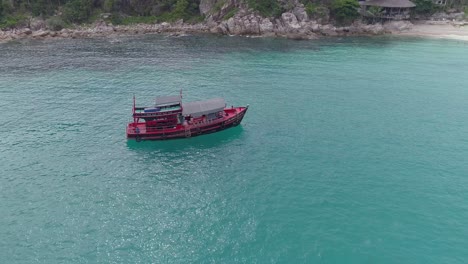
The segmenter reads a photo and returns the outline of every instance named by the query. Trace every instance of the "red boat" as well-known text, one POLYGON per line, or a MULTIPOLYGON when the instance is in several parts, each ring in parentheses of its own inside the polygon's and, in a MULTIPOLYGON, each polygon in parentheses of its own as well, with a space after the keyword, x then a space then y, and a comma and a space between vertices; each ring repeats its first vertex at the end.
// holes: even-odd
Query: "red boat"
POLYGON ((128 124, 126 133, 128 139, 135 139, 136 141, 147 140, 163 140, 192 137, 224 130, 236 126, 240 124, 249 106, 243 107, 233 107, 227 108, 224 99, 218 98, 202 101, 182 103, 182 94, 175 96, 169 96, 157 97, 154 107, 137 107, 135 103, 135 96, 133 103, 133 122, 128 124))

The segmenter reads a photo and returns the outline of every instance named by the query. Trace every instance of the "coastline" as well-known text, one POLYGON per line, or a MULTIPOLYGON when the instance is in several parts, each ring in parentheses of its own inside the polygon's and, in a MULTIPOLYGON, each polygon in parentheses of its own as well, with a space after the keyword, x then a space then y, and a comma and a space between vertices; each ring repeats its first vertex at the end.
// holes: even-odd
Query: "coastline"
POLYGON ((278 37, 299 40, 311 40, 323 37, 371 36, 380 35, 387 35, 449 39, 468 41, 468 22, 434 21, 392 21, 382 24, 365 24, 357 22, 345 27, 339 27, 329 24, 322 25, 314 21, 298 21, 294 15, 285 13, 280 21, 277 20, 273 23, 264 19, 257 25, 250 22, 232 18, 226 21, 218 22, 206 22, 195 24, 188 24, 181 21, 170 23, 165 22, 156 24, 137 24, 125 26, 113 26, 102 21, 86 26, 78 26, 57 31, 49 30, 43 27, 35 29, 25 28, 0 31, 0 43, 26 39, 85 38, 129 36, 147 34, 164 34, 174 36, 182 36, 190 34, 201 34, 206 33, 210 34, 223 35, 269 37, 278 37), (251 28, 244 26, 250 24, 251 28))
POLYGON ((425 21, 423 22, 414 23, 413 25, 409 30, 396 33, 395 34, 401 36, 426 37, 424 38, 450 39, 455 40, 468 41, 468 22, 459 22, 433 21, 425 21))

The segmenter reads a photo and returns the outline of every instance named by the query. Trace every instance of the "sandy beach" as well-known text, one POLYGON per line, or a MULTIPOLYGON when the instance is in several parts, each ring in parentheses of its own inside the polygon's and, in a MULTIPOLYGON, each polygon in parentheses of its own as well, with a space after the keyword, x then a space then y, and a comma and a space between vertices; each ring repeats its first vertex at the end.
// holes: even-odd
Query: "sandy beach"
POLYGON ((468 22, 461 22, 427 21, 422 22, 414 22, 413 26, 409 29, 401 32, 395 33, 396 35, 426 37, 448 39, 452 39, 468 41, 468 22))

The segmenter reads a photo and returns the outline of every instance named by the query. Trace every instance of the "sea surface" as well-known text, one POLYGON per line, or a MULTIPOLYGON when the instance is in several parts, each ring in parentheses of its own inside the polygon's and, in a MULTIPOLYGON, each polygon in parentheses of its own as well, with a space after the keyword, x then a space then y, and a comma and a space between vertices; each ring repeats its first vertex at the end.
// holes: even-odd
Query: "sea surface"
POLYGON ((316 41, 208 36, 167 37, 150 36, 73 40, 22 41, 0 45, 0 263, 19 263, 468 263, 468 42, 397 37, 326 39, 316 41), (127 142, 124 128, 131 117, 132 95, 136 96, 138 105, 151 105, 156 95, 178 94, 182 88, 185 101, 222 97, 231 105, 251 105, 241 126, 216 134, 181 140, 158 142, 127 142))

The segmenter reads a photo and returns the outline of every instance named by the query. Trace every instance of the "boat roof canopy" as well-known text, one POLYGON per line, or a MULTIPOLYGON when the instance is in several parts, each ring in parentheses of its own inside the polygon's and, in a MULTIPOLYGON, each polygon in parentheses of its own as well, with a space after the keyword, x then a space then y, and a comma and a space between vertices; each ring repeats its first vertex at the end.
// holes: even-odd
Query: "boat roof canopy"
POLYGON ((199 101, 184 103, 182 104, 183 110, 183 115, 188 116, 186 115, 190 115, 193 117, 198 117, 212 113, 223 111, 226 105, 224 99, 220 98, 213 98, 215 99, 211 99, 203 101, 199 101))
POLYGON ((169 105, 176 104, 180 104, 182 100, 182 99, 180 95, 175 95, 177 96, 162 96, 156 97, 156 106, 169 105))

